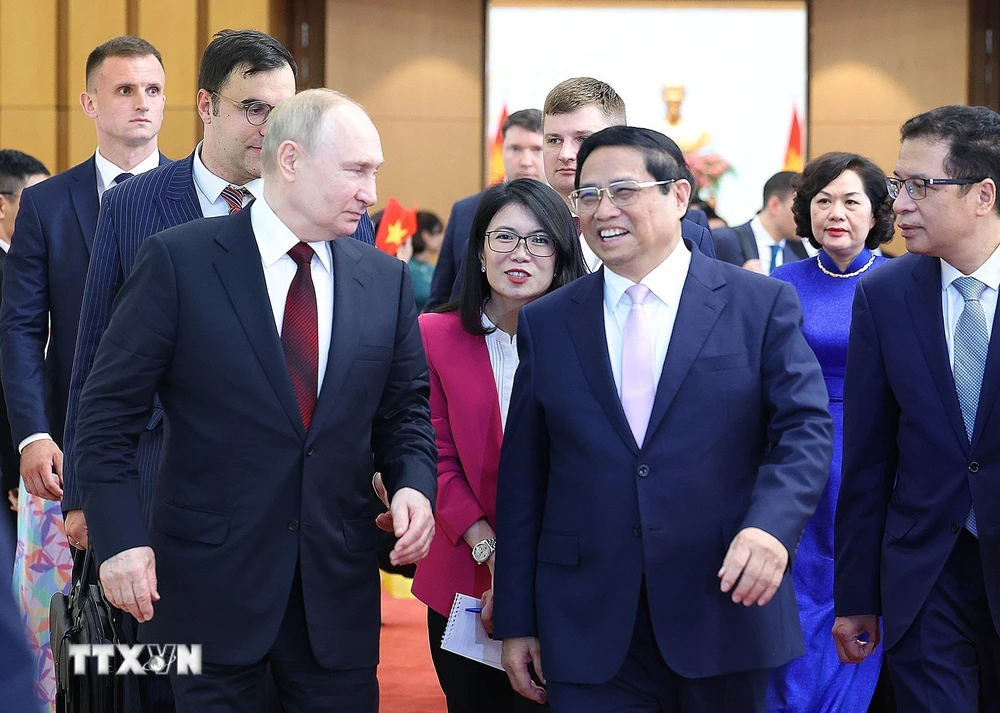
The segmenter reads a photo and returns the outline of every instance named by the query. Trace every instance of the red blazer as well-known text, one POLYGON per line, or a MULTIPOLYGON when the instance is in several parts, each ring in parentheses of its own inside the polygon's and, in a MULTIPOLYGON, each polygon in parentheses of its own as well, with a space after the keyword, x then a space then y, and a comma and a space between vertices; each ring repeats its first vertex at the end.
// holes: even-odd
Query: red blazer
POLYGON ((485 565, 476 565, 462 535, 475 522, 484 516, 494 529, 498 469, 502 430, 498 396, 485 338, 471 335, 463 329, 458 312, 419 315, 419 324, 429 367, 431 421, 435 430, 438 453, 438 491, 436 505, 436 530, 429 554, 417 567, 412 589, 414 595, 438 613, 448 616, 456 592, 479 597, 492 585, 489 570, 485 565))

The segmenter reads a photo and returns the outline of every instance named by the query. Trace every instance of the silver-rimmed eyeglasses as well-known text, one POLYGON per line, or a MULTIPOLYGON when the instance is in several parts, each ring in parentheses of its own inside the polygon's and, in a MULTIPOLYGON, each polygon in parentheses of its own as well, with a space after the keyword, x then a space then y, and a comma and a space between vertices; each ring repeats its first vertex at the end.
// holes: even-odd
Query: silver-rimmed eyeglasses
POLYGON ((577 215, 588 215, 596 212, 600 203, 602 194, 607 194, 612 204, 620 208, 632 204, 637 198, 640 190, 645 188, 672 184, 677 178, 659 181, 641 182, 633 180, 624 180, 611 183, 607 188, 587 187, 576 189, 569 194, 570 201, 577 215))
POLYGON ((488 248, 495 253, 510 253, 516 250, 521 241, 524 241, 527 252, 533 256, 542 258, 554 256, 556 249, 556 245, 554 240, 546 234, 538 233, 525 236, 521 236, 509 230, 494 230, 485 233, 488 248))
POLYGON ((245 102, 240 102, 225 96, 218 92, 213 91, 212 94, 217 97, 223 99, 244 110, 247 122, 251 125, 256 126, 260 126, 266 123, 269 117, 270 112, 274 107, 266 102, 260 100, 245 102))

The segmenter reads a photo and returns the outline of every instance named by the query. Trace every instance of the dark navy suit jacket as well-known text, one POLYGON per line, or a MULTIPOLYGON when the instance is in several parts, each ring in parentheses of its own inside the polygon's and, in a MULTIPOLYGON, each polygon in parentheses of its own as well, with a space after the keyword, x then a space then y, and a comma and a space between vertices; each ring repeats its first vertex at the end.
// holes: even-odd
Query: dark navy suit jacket
POLYGON ((897 643, 916 618, 954 546, 972 504, 975 510, 989 607, 995 627, 1000 623, 1000 430, 1000 411, 996 407, 1000 389, 1000 322, 995 318, 971 445, 966 432, 949 359, 944 332, 940 260, 909 253, 891 261, 861 279, 855 295, 844 392, 844 436, 843 477, 835 521, 835 606, 837 615, 882 614, 887 649, 897 643))
POLYGON ((693 249, 644 444, 637 446, 621 406, 605 339, 603 269, 525 306, 519 317, 517 343, 520 356, 501 453, 498 494, 495 633, 500 637, 539 636, 544 672, 548 680, 587 684, 608 681, 620 668, 633 637, 641 584, 645 581, 656 642, 668 666, 684 677, 703 677, 778 666, 804 652, 792 578, 786 575, 773 600, 763 607, 735 604, 719 590, 718 572, 733 537, 743 528, 758 527, 780 539, 791 558, 826 483, 832 450, 832 427, 825 384, 817 361, 801 332, 801 310, 793 287, 705 257, 693 249))
MULTIPOLYGON (((76 422, 79 417, 79 398, 102 336, 110 321, 115 297, 130 273, 138 250, 147 237, 168 228, 203 217, 193 174, 194 153, 184 159, 140 175, 109 191, 104 197, 95 239, 92 259, 83 294, 79 333, 76 348, 66 424, 63 511, 82 508, 82 502, 78 487, 73 453, 76 422)), ((140 494, 146 515, 150 515, 156 470, 162 446, 161 411, 157 403, 150 417, 147 434, 139 451, 141 481, 140 494)), ((374 229, 367 214, 359 225, 354 237, 374 245, 374 229)))
MULTIPOLYGON (((712 231, 717 259, 740 266, 750 259, 759 259, 760 257, 753 231, 749 222, 732 228, 718 228, 712 231)), ((783 249, 783 263, 789 263, 808 258, 808 254, 802 241, 796 240, 787 240, 783 249)))
POLYGON ((322 667, 340 669, 374 666, 378 661, 379 617, 376 511, 371 493, 372 466, 382 474, 390 494, 410 486, 436 501, 436 451, 428 406, 429 382, 408 272, 401 261, 359 241, 341 238, 332 241, 334 313, 329 360, 309 431, 305 432, 275 324, 248 209, 235 215, 194 221, 147 238, 121 291, 83 392, 76 441, 77 472, 90 534, 102 559, 134 546, 154 548, 159 595, 152 620, 140 626, 140 640, 202 643, 204 661, 244 666, 259 661, 272 646, 284 615, 296 567, 300 570, 306 618, 313 652, 322 667), (168 424, 150 528, 140 515, 136 441, 145 426, 154 394, 159 394, 168 424))
MULTIPOLYGON (((458 297, 460 269, 463 263, 475 213, 482 194, 482 192, 461 200, 454 204, 449 218, 438 261, 433 275, 430 298, 425 306, 425 312, 458 297)), ((710 257, 716 257, 715 248, 704 211, 696 210, 690 210, 682 223, 682 236, 692 241, 702 252, 710 257)))
MULTIPOLYGON (((93 156, 83 163, 22 191, 11 249, 6 259, 2 306, 0 310, 0 365, 14 446, 34 433, 48 432, 59 446, 63 447, 64 425, 81 304, 99 208, 96 164, 93 156)), ((169 161, 160 154, 161 165, 169 161)))

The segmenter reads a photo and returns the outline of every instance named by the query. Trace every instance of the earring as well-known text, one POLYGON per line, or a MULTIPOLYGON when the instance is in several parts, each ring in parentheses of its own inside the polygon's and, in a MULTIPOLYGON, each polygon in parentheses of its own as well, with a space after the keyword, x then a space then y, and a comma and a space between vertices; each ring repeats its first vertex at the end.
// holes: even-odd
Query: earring
POLYGON ((481 265, 481 272, 483 273, 487 272, 486 271, 485 265, 481 265))

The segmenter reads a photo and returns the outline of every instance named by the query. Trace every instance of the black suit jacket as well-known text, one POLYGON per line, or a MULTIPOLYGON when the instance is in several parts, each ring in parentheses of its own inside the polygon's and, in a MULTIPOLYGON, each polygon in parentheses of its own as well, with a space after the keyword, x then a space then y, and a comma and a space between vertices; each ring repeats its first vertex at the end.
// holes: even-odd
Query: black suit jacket
MULTIPOLYGON (((716 257, 721 260, 741 267, 747 260, 760 258, 755 238, 749 222, 732 228, 718 228, 711 232, 715 243, 716 257)), ((808 254, 802 241, 796 240, 787 240, 783 249, 783 259, 785 264, 808 258, 808 254)))
POLYGON ((76 442, 77 475, 88 525, 102 559, 134 546, 153 546, 160 596, 153 618, 139 629, 143 641, 202 643, 205 661, 243 665, 259 660, 275 642, 297 565, 300 569, 306 616, 314 653, 323 667, 338 669, 374 666, 378 659, 379 585, 371 478, 374 469, 382 473, 391 495, 401 487, 414 487, 434 502, 436 493, 436 451, 428 407, 429 380, 408 273, 403 262, 355 239, 332 240, 334 313, 329 361, 309 432, 304 431, 273 316, 248 209, 229 217, 196 220, 148 238, 139 250, 83 390, 76 442), (140 513, 135 450, 155 394, 159 395, 168 424, 149 531, 140 513))
MULTIPOLYGON (((9 490, 19 488, 19 459, 16 447, 13 442, 4 393, 2 387, 2 379, 0 379, 0 499, 0 508, 6 503, 6 494, 9 490)), ((3 276, 6 259, 6 251, 0 248, 0 295, 2 295, 3 276)), ((10 511, 5 506, 3 509, 10 511)))

